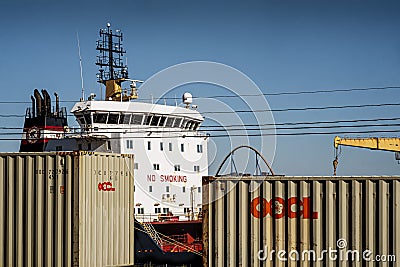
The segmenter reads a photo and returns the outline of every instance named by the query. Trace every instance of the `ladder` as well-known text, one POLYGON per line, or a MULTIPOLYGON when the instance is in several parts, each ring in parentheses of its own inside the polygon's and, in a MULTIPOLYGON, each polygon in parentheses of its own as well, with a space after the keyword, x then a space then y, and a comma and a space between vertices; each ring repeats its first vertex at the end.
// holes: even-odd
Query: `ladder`
POLYGON ((157 232, 151 223, 145 222, 140 222, 140 223, 143 228, 152 239, 161 247, 161 239, 157 232))

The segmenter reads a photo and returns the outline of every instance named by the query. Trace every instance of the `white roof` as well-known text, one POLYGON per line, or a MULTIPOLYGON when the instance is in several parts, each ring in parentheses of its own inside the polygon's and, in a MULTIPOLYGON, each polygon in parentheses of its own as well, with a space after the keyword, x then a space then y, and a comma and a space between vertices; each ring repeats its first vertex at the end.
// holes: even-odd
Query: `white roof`
POLYGON ((77 102, 71 110, 72 113, 78 112, 89 111, 122 112, 129 112, 143 114, 148 114, 148 113, 173 116, 184 117, 188 117, 196 120, 203 121, 204 119, 202 115, 196 110, 181 107, 165 105, 158 104, 154 104, 139 102, 127 102, 105 101, 87 101, 83 102, 77 102))

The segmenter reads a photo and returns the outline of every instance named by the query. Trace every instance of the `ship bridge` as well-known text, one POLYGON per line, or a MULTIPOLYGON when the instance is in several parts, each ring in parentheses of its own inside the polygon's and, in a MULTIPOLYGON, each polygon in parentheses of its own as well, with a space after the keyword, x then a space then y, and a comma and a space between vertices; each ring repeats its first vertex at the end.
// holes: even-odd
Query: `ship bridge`
POLYGON ((77 119, 81 129, 87 132, 95 132, 100 129, 104 131, 111 132, 119 131, 122 129, 153 129, 155 128, 160 130, 164 129, 167 131, 173 129, 175 133, 178 131, 187 132, 189 131, 196 132, 205 118, 201 115, 197 110, 181 107, 139 102, 126 102, 104 101, 87 101, 85 102, 79 102, 75 104, 71 111, 77 119))

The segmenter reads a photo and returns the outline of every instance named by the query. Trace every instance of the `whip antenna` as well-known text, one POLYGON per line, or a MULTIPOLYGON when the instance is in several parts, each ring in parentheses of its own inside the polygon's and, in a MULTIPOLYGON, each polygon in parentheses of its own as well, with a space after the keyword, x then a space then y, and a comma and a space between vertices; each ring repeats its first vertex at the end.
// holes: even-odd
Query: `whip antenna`
POLYGON ((81 100, 82 102, 85 98, 84 91, 84 83, 83 76, 82 61, 80 49, 80 45, 78 31, 77 34, 77 39, 78 51, 80 67, 80 75, 81 79, 82 95, 81 100))

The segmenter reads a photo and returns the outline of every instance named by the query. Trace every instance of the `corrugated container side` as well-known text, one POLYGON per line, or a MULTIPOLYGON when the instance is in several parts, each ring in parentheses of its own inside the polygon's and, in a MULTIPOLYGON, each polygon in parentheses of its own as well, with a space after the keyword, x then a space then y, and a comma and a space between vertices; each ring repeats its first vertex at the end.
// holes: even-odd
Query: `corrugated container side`
POLYGON ((69 152, 65 153, 0 153, 0 266, 105 266, 132 265, 134 261, 133 170, 133 156, 101 153, 69 152))
MULTIPOLYGON (((73 223, 65 223, 65 253, 64 257, 65 261, 65 266, 73 266, 74 262, 74 253, 73 244, 74 244, 73 240, 79 237, 74 235, 74 211, 77 207, 77 194, 76 190, 65 190, 65 199, 66 203, 74 203, 71 205, 65 205, 65 221, 73 223)), ((64 162, 65 189, 74 188, 75 183, 72 177, 75 172, 72 168, 73 168, 73 159, 70 157, 65 157, 64 162), (71 166, 69 167, 74 171, 67 172, 67 166, 71 166)))
POLYGON ((26 257, 28 264, 25 266, 33 266, 34 261, 33 256, 34 255, 32 246, 28 246, 33 243, 34 227, 34 212, 33 214, 34 208, 34 193, 33 195, 34 190, 33 171, 34 171, 33 162, 31 158, 27 158, 25 164, 25 175, 26 191, 25 195, 26 199, 25 220, 26 238, 26 242, 24 242, 24 247, 25 253, 24 257, 26 257))
POLYGON ((134 189, 133 186, 133 156, 119 156, 111 154, 105 154, 101 158, 93 155, 80 157, 78 162, 77 171, 82 179, 79 179, 79 253, 79 266, 109 266, 133 264, 134 227, 133 202, 134 189))
POLYGON ((358 266, 396 266, 396 261, 400 254, 400 177, 247 177, 243 178, 231 177, 203 177, 203 266, 358 266))

